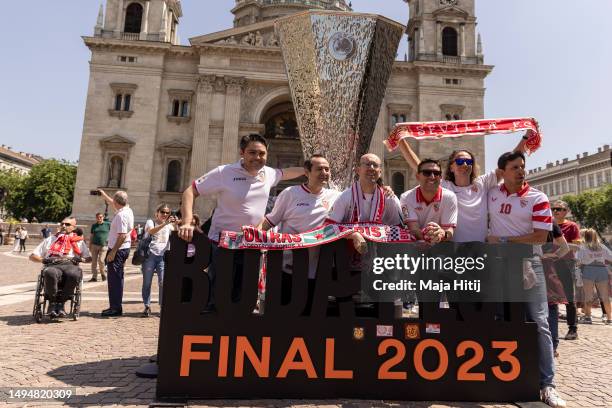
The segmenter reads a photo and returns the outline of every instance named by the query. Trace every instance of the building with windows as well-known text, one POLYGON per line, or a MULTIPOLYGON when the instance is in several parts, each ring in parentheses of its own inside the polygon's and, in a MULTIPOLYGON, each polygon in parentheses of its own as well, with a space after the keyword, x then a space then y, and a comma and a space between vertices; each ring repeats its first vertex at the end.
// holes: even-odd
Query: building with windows
POLYGON ((42 161, 42 157, 27 153, 13 151, 9 146, 1 145, 0 148, 0 170, 13 170, 25 175, 29 172, 34 165, 42 161))
POLYGON ((586 152, 576 155, 576 159, 572 160, 565 158, 560 161, 558 160, 554 163, 549 163, 543 168, 539 167, 536 169, 529 170, 526 178, 529 184, 542 191, 547 194, 550 200, 559 199, 566 195, 573 194, 578 194, 591 189, 596 189, 608 184, 612 183, 612 151, 608 144, 598 148, 597 153, 590 154, 586 152))
MULTIPOLYGON (((191 181, 218 165, 238 160, 238 138, 253 132, 265 135, 270 141, 268 165, 281 167, 301 165, 303 161, 297 125, 281 52, 274 31, 274 20, 285 15, 311 9, 351 11, 350 3, 340 0, 236 0, 233 9, 234 25, 226 30, 190 38, 189 45, 179 45, 178 28, 183 12, 180 0, 107 0, 99 13, 93 36, 84 37, 85 45, 91 50, 90 75, 74 202, 74 213, 79 219, 91 220, 100 206, 99 198, 89 195, 90 190, 101 187, 112 193, 120 188, 127 191, 139 223, 151 214, 157 203, 162 201, 178 208, 181 193, 191 181)), ((409 55, 406 60, 395 62, 370 149, 385 160, 385 180, 399 194, 414 185, 414 176, 398 152, 386 153, 382 143, 397 122, 482 118, 484 113, 484 79, 494 67, 484 64, 481 42, 476 32, 475 0, 404 0, 407 4, 409 55)), ((484 140, 471 139, 413 143, 413 149, 422 157, 444 158, 458 146, 470 149, 484 162, 484 140)), ((214 200, 200 200, 198 212, 205 218, 214 206, 214 200)), ((290 184, 285 182, 276 192, 290 184)))

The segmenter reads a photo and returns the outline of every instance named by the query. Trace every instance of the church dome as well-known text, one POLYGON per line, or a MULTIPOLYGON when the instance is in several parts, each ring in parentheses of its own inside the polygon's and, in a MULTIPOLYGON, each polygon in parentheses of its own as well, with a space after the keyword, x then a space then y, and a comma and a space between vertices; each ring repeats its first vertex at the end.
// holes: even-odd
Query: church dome
POLYGON ((352 5, 344 0, 235 0, 235 7, 231 10, 234 15, 234 26, 238 27, 284 16, 290 14, 310 9, 343 11, 352 11, 352 5))

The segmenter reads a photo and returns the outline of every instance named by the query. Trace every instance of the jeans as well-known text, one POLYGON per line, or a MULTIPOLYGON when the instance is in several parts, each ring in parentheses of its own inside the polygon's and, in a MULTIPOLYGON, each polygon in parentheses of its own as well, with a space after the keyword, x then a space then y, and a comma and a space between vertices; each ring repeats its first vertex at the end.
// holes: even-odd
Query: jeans
POLYGON ((554 386, 554 380, 555 368, 553 350, 553 343, 548 321, 548 307, 546 289, 543 267, 539 260, 531 262, 536 276, 536 282, 535 286, 527 291, 529 301, 526 303, 527 315, 528 319, 533 321, 537 324, 538 336, 540 383, 541 389, 547 386, 554 386))
POLYGON ((151 303, 151 287, 154 273, 157 272, 158 277, 159 295, 159 304, 162 305, 163 282, 164 270, 165 266, 164 261, 164 255, 155 255, 150 253, 143 263, 141 269, 143 274, 142 295, 143 302, 145 306, 149 307, 151 303))
POLYGON ((570 259, 562 259, 555 262, 555 268, 558 276, 562 284, 568 302, 566 306, 568 327, 570 331, 577 331, 577 323, 574 284, 573 271, 575 267, 575 261, 570 259))
POLYGON ((77 266, 69 262, 60 264, 52 265, 43 269, 44 290, 51 303, 58 302, 63 304, 67 300, 74 294, 76 288, 79 284, 80 279, 82 279, 82 270, 77 266), (61 296, 57 293, 61 290, 61 296))
POLYGON ((109 296, 109 301, 110 309, 117 311, 122 311, 122 304, 124 280, 124 266, 126 261, 129 256, 130 249, 127 248, 118 250, 113 261, 106 264, 107 266, 107 280, 109 296))
POLYGON ((551 334, 553 346, 553 350, 556 351, 558 346, 559 342, 558 321, 559 323, 558 314, 558 304, 548 304, 548 322, 551 334))

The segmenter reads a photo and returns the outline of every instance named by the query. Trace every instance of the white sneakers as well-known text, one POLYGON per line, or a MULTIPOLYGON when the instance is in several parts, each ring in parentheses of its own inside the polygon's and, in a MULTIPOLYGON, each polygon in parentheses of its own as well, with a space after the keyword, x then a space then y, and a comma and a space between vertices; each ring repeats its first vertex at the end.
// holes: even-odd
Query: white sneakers
POLYGON ((558 394, 555 388, 550 386, 547 386, 541 390, 541 398, 542 402, 543 402, 551 407, 556 408, 562 408, 566 407, 566 402, 558 394))

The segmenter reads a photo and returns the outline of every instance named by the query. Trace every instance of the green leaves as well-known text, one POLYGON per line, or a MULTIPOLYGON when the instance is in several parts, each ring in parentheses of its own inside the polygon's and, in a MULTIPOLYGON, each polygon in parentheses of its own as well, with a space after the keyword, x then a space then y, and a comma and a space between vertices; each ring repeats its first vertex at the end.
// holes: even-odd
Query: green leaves
POLYGON ((563 200, 567 202, 576 221, 580 223, 583 227, 593 228, 602 234, 608 226, 612 223, 612 186, 610 184, 597 190, 590 190, 577 195, 564 196, 563 200))
POLYGON ((70 214, 72 210, 72 203, 76 178, 76 166, 68 162, 51 159, 43 161, 33 167, 28 175, 23 176, 14 171, 0 170, 0 188, 5 188, 7 194, 3 204, 6 210, 17 219, 24 217, 31 219, 35 216, 39 221, 57 221, 70 214))

